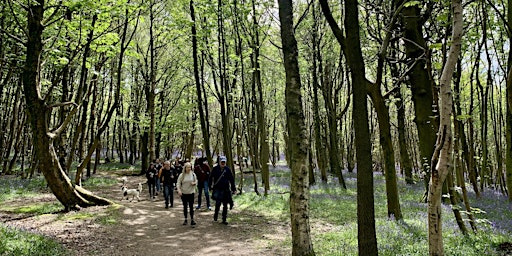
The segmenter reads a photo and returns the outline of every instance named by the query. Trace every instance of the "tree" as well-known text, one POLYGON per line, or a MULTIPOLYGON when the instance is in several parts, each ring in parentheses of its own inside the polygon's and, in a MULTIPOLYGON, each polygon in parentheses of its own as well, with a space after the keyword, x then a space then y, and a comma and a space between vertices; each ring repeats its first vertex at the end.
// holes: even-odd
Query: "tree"
MULTIPOLYGON (((419 147, 422 172, 424 172, 425 177, 429 177, 431 167, 429 162, 432 158, 436 137, 436 133, 437 121, 433 106, 437 106, 437 102, 435 102, 434 97, 432 76, 427 68, 427 61, 429 61, 428 47, 424 35, 423 26, 426 19, 421 15, 419 6, 422 2, 410 2, 412 3, 402 9, 402 26, 403 28, 405 49, 409 67, 409 80, 411 88, 415 114, 415 119, 419 141, 419 147)), ((400 0, 394 5, 399 6, 407 1, 400 0)), ((427 189, 428 178, 425 178, 425 186, 427 189)))
MULTIPOLYGON (((506 181, 508 193, 508 197, 509 201, 512 201, 512 50, 509 50, 508 63, 507 67, 506 94, 506 181)), ((512 0, 508 0, 507 17, 507 21, 506 25, 509 38, 509 42, 512 43, 512 0)))
POLYGON ((288 162, 291 168, 292 178, 290 196, 290 207, 292 234, 292 255, 297 256, 315 255, 311 240, 309 222, 309 208, 308 159, 307 155, 310 147, 305 133, 306 129, 304 119, 304 114, 302 109, 301 82, 298 61, 298 51, 297 44, 294 33, 293 18, 293 9, 291 0, 279 0, 279 16, 281 23, 281 34, 282 46, 286 76, 286 89, 285 98, 287 122, 288 140, 288 162))
POLYGON ((47 119, 53 107, 65 107, 73 104, 64 102, 53 106, 48 105, 41 93, 39 75, 40 77, 41 59, 40 57, 43 50, 43 46, 42 34, 46 26, 50 21, 44 19, 44 13, 46 10, 44 0, 31 1, 27 7, 27 26, 26 58, 23 70, 23 89, 26 101, 26 107, 29 114, 28 118, 31 126, 32 135, 34 139, 34 148, 38 162, 38 167, 42 172, 50 188, 59 201, 64 205, 66 210, 77 209, 75 208, 96 205, 104 205, 113 204, 109 200, 96 196, 81 187, 73 186, 70 179, 66 175, 59 162, 53 143, 54 139, 61 133, 69 122, 73 114, 76 113, 77 106, 75 106, 63 123, 53 130, 48 126, 47 119))
POLYGON ((428 195, 427 199, 428 205, 429 255, 444 255, 442 236, 441 199, 442 189, 443 183, 450 170, 453 140, 451 127, 452 105, 452 98, 451 81, 460 53, 463 30, 462 14, 463 9, 461 0, 452 0, 452 11, 453 19, 451 45, 448 58, 443 69, 440 81, 440 122, 436 145, 431 166, 433 167, 429 183, 428 195))

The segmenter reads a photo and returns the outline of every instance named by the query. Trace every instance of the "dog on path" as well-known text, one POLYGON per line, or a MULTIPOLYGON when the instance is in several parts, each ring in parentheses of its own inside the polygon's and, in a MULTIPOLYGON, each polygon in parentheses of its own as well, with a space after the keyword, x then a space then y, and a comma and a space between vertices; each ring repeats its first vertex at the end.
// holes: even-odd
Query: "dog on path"
POLYGON ((138 188, 136 189, 129 189, 126 185, 126 179, 123 179, 123 185, 121 189, 123 194, 122 201, 125 197, 128 201, 131 195, 131 199, 130 202, 134 200, 133 199, 137 198, 138 201, 140 201, 140 197, 139 196, 142 190, 142 183, 138 183, 138 188))

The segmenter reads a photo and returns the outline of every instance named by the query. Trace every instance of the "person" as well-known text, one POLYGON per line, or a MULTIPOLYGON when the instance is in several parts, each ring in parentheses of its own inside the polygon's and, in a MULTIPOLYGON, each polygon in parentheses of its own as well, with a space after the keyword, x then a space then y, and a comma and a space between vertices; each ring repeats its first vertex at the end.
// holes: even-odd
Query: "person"
POLYGON ((196 209, 200 209, 201 208, 202 198, 202 192, 204 191, 205 196, 206 200, 207 210, 211 210, 209 190, 208 180, 210 173, 210 168, 207 163, 207 159, 205 158, 196 158, 194 162, 194 172, 196 175, 198 179, 198 185, 197 183, 198 191, 198 203, 196 209))
POLYGON ((151 163, 147 171, 146 170, 146 175, 150 199, 154 199, 155 197, 155 183, 157 178, 157 171, 153 163, 151 163))
MULTIPOLYGON (((160 159, 156 158, 158 159, 155 159, 154 164, 158 174, 159 174, 161 169, 162 169, 162 166, 160 162, 160 159)), ((156 180, 156 193, 154 194, 158 195, 158 194, 161 190, 161 185, 160 178, 159 176, 156 180)))
POLYGON ((165 204, 165 209, 168 209, 170 203, 170 207, 173 207, 173 194, 174 192, 173 183, 175 176, 175 171, 173 167, 171 165, 170 161, 165 161, 161 170, 159 174, 159 176, 161 179, 164 196, 165 204))
POLYGON ((185 220, 184 219, 183 225, 187 225, 188 208, 189 209, 191 222, 189 223, 193 226, 197 224, 194 220, 194 201, 195 187, 197 184, 197 178, 195 174, 192 169, 191 163, 185 163, 183 171, 179 176, 177 182, 177 188, 178 194, 181 198, 183 203, 183 208, 185 220))
POLYGON ((180 162, 180 157, 177 156, 175 162, 174 161, 174 166, 176 173, 175 179, 174 183, 177 183, 177 179, 182 172, 183 170, 183 165, 181 161, 180 162))
POLYGON ((209 180, 210 187, 213 191, 213 196, 215 199, 214 221, 218 221, 218 214, 220 209, 220 205, 223 204, 222 215, 222 224, 228 225, 227 218, 227 207, 228 203, 232 202, 232 194, 236 194, 236 189, 235 184, 234 177, 229 167, 226 166, 226 157, 220 155, 219 160, 219 164, 214 167, 211 172, 209 180))

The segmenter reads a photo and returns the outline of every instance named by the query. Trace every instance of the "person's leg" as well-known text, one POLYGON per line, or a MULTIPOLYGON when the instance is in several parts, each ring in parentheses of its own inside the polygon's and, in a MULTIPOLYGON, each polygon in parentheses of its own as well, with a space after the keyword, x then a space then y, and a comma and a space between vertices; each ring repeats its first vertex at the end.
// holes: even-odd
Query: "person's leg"
POLYGON ((202 198, 202 189, 203 189, 199 183, 198 188, 198 203, 196 209, 200 209, 201 208, 202 198))
POLYGON ((169 206, 169 195, 170 191, 169 190, 169 186, 165 185, 164 184, 163 189, 164 194, 165 206, 166 210, 169 206))
POLYGON ((196 224, 194 220, 194 196, 195 196, 194 194, 190 194, 189 197, 188 201, 190 210, 191 224, 191 225, 195 225, 196 224))
POLYGON ((228 202, 225 200, 223 200, 222 205, 223 205, 222 214, 222 223, 224 224, 228 224, 227 221, 227 206, 228 202))
POLYGON ((183 225, 186 225, 187 223, 188 208, 186 207, 188 207, 187 203, 187 199, 186 195, 182 194, 181 199, 182 199, 183 207, 183 212, 185 220, 184 221, 183 225))
MULTIPOLYGON (((221 201, 217 199, 218 200, 215 200, 214 218, 214 221, 217 221, 218 219, 218 214, 220 209, 221 201)), ((215 191, 214 193, 216 193, 215 191)), ((218 196, 217 194, 216 196, 218 196)))
POLYGON ((169 186, 169 193, 170 207, 173 207, 174 197, 174 189, 171 183, 169 186))
POLYGON ((204 193, 206 198, 207 208, 208 210, 212 210, 211 209, 209 190, 208 181, 204 181, 204 186, 203 184, 204 189, 204 193))
POLYGON ((147 183, 148 184, 148 188, 150 199, 152 198, 152 184, 149 180, 147 183))
POLYGON ((158 194, 161 190, 161 185, 160 180, 158 177, 156 180, 156 195, 158 195, 158 194))

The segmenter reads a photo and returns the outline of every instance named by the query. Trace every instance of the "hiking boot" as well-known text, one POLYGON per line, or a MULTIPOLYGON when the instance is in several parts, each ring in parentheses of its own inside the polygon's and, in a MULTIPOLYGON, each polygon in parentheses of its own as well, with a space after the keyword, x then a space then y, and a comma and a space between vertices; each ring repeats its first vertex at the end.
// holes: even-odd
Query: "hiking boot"
POLYGON ((224 221, 223 219, 222 224, 227 225, 228 225, 228 223, 225 219, 224 221))
POLYGON ((200 209, 202 207, 200 206, 196 206, 196 209, 200 209))
POLYGON ((184 220, 183 225, 187 225, 187 220, 184 220))
POLYGON ((196 225, 196 222, 193 220, 192 219, 190 224, 193 226, 196 225))

